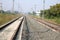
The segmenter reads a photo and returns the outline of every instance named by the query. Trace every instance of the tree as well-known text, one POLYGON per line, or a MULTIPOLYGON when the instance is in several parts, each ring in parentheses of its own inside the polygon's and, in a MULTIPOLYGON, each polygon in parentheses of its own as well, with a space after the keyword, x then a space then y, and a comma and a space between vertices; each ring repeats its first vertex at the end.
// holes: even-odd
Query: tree
POLYGON ((0 14, 1 12, 4 13, 4 11, 2 10, 0 10, 0 14))
POLYGON ((51 8, 46 10, 41 10, 40 16, 41 15, 42 17, 44 11, 44 17, 49 18, 60 17, 60 4, 57 4, 49 7, 51 8))
POLYGON ((50 6, 50 12, 55 16, 59 17, 60 15, 60 4, 57 4, 53 6, 50 6))
POLYGON ((34 15, 36 15, 36 12, 34 11, 31 13, 34 15))

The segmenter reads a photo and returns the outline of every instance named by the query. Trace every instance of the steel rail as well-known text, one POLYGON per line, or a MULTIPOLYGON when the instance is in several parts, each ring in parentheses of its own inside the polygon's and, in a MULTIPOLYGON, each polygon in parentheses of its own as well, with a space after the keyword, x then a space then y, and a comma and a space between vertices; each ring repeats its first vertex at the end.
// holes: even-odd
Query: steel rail
POLYGON ((45 20, 32 17, 30 17, 37 21, 53 29, 59 32, 60 32, 60 25, 59 25, 52 23, 49 22, 45 20))
POLYGON ((21 29, 21 26, 23 22, 24 18, 23 18, 20 23, 20 24, 17 29, 12 36, 10 40, 16 40, 17 37, 20 29, 21 29))
POLYGON ((14 19, 5 24, 0 26, 0 31, 1 31, 14 22, 20 18, 21 17, 18 17, 14 19))

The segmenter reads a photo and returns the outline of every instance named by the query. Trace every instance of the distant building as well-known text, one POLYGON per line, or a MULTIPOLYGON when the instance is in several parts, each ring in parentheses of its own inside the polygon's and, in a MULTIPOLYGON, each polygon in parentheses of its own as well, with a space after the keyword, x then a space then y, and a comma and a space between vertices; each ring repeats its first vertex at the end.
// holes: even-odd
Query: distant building
POLYGON ((36 12, 36 16, 37 14, 39 17, 40 12, 36 12))

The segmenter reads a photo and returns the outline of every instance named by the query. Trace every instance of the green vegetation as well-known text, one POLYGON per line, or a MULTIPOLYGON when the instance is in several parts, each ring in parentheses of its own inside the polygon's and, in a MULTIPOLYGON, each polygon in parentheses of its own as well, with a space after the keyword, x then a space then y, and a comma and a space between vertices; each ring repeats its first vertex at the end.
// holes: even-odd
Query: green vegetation
POLYGON ((0 13, 0 25, 4 24, 10 21, 18 16, 19 15, 15 14, 9 13, 11 14, 7 13, 0 13))
POLYGON ((59 18, 56 18, 52 19, 47 19, 48 21, 59 24, 60 26, 60 18, 58 19, 59 18))
POLYGON ((60 24, 60 4, 57 4, 53 6, 50 6, 50 9, 45 10, 41 10, 40 17, 42 17, 44 11, 44 15, 45 19, 48 19, 49 20, 57 23, 60 24))

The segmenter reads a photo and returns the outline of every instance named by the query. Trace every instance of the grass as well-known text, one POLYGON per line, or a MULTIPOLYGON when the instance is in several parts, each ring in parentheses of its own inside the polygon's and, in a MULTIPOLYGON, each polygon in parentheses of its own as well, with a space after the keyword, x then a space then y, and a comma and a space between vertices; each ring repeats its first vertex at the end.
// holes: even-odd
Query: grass
POLYGON ((0 12, 0 26, 10 21, 18 16, 19 15, 13 14, 1 14, 0 12))
POLYGON ((56 23, 60 25, 60 18, 56 18, 52 19, 46 19, 49 21, 56 23))
MULTIPOLYGON (((44 18, 44 19, 48 21, 53 23, 58 24, 60 25, 60 18, 56 18, 58 17, 52 19, 44 18)), ((42 17, 38 16, 32 16, 39 19, 42 17)))

